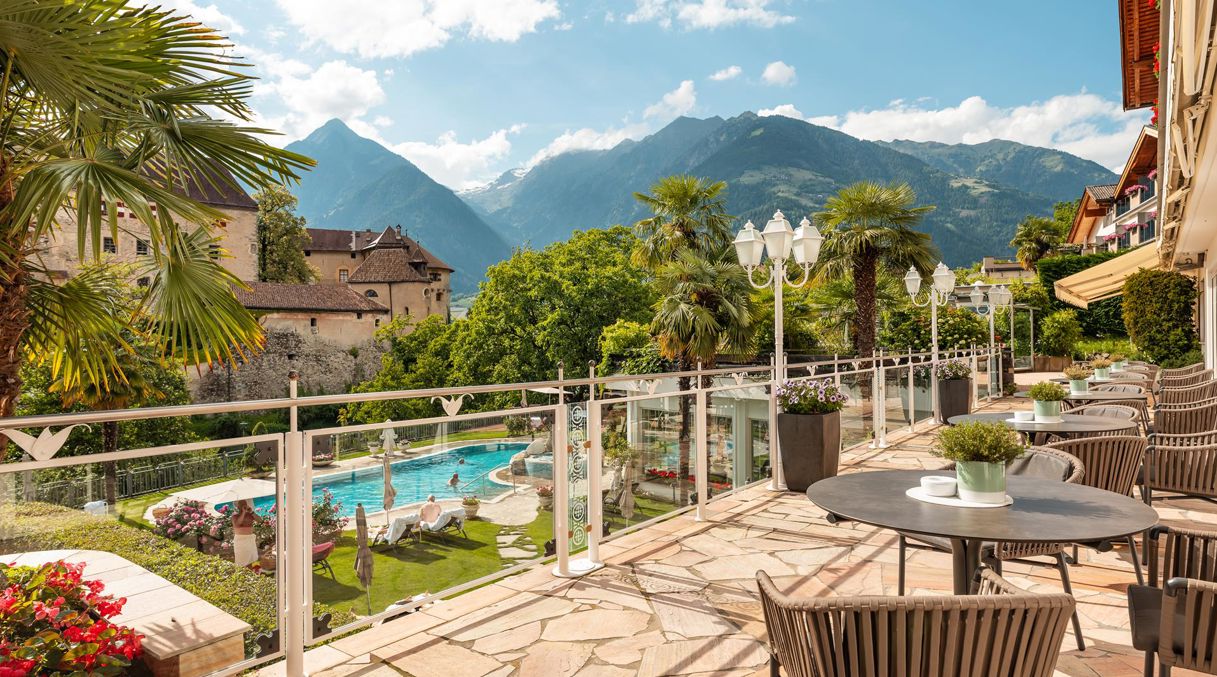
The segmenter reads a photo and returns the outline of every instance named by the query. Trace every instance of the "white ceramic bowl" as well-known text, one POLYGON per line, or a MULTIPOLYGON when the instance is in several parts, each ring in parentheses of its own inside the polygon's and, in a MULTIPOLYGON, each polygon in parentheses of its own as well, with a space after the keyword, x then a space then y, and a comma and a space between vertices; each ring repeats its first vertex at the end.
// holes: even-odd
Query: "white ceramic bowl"
POLYGON ((1015 420, 1020 421, 1033 421, 1035 416, 1033 411, 1019 411, 1014 413, 1015 420))
POLYGON ((956 491, 956 479, 951 477, 941 476, 926 476, 921 479, 921 488, 928 494, 932 496, 943 497, 947 497, 955 495, 956 491))

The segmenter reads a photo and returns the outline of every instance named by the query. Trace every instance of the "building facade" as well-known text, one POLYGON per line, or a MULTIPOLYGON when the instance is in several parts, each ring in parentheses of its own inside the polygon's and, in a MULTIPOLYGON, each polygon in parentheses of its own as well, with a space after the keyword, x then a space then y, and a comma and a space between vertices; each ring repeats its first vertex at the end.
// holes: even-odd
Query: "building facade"
POLYGON ((1155 128, 1147 126, 1142 129, 1118 182, 1113 184, 1088 186, 1083 192, 1067 242, 1078 246, 1083 253, 1102 251, 1119 251, 1138 247, 1156 241, 1158 235, 1157 218, 1158 214, 1157 163, 1158 134, 1155 128))
POLYGON ((267 330, 288 330, 303 335, 315 335, 328 340, 344 348, 360 345, 371 339, 377 328, 388 321, 390 314, 388 308, 345 284, 325 283, 306 285, 253 282, 245 289, 236 289, 236 296, 243 305, 258 316, 261 323, 267 330))
POLYGON ((980 273, 986 277, 998 282, 1007 282, 1017 280, 1032 280, 1036 278, 1035 271, 1026 269, 1017 261, 1000 260, 994 257, 985 256, 981 262, 980 273))

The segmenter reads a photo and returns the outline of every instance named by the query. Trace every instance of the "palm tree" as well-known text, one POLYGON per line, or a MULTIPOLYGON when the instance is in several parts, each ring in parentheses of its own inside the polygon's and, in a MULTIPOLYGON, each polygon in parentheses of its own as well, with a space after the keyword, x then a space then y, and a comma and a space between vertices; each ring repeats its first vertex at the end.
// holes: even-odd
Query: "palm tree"
POLYGON ((210 226, 224 215, 185 196, 191 191, 237 187, 239 182, 259 187, 296 179, 295 171, 312 163, 305 157, 272 147, 258 137, 271 131, 241 124, 254 116, 247 104, 252 80, 223 37, 189 18, 122 0, 59 4, 33 0, 9 0, 0 6, 0 415, 11 415, 21 384, 19 370, 24 360, 50 360, 54 374, 68 390, 90 383, 106 391, 125 381, 120 355, 129 345, 123 333, 134 331, 191 364, 243 358, 249 348, 259 347, 263 336, 255 319, 237 301, 231 287, 240 282, 210 256, 210 226), (116 212, 119 202, 150 229, 150 264, 134 274, 152 280, 139 312, 124 316, 108 314, 104 300, 114 279, 104 272, 78 276, 70 284, 54 285, 38 256, 60 229, 75 229, 80 240, 79 256, 101 257, 103 236, 117 233, 116 212))
POLYGON ((725 182, 711 182, 706 179, 684 175, 664 177, 651 187, 653 195, 634 193, 634 198, 650 209, 653 215, 637 222, 634 227, 643 244, 634 250, 633 258, 635 263, 652 272, 674 259, 680 251, 691 250, 706 254, 716 254, 731 244, 733 216, 728 215, 722 195, 726 189, 725 182))
POLYGON ((1009 244, 1016 249, 1016 256, 1025 270, 1034 270, 1039 260, 1044 258, 1061 245, 1067 233, 1063 231, 1063 224, 1053 219, 1036 216, 1028 216, 1018 224, 1015 236, 1009 244))
POLYGON ((856 309, 851 325, 854 349, 859 356, 870 357, 876 345, 877 277, 881 269, 898 274, 912 265, 927 276, 939 254, 929 235, 913 229, 924 215, 932 211, 934 206, 915 206, 916 195, 908 185, 903 183, 885 185, 864 180, 846 187, 825 202, 824 209, 814 217, 826 230, 818 274, 821 279, 833 279, 849 275, 854 285, 856 309))
MULTIPOLYGON (((744 355, 753 350, 752 291, 744 270, 730 258, 734 255, 726 248, 712 259, 690 250, 678 252, 675 259, 656 271, 655 284, 659 295, 651 328, 658 341, 661 355, 675 362, 679 371, 689 371, 699 363, 711 368, 721 353, 744 355)), ((682 506, 688 502, 688 485, 686 481, 690 468, 690 440, 691 422, 689 397, 680 396, 679 469, 682 506)), ((690 377, 679 377, 679 389, 684 392, 691 387, 690 377)))

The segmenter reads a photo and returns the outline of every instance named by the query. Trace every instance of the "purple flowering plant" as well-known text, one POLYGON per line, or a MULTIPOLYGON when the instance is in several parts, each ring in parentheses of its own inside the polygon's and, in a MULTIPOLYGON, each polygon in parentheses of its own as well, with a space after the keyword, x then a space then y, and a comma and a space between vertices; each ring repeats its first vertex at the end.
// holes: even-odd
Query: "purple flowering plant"
POLYGON ((824 414, 838 411, 843 408, 848 400, 848 396, 830 379, 821 380, 788 380, 778 386, 776 390, 777 401, 783 412, 795 414, 824 414))
POLYGON ((213 525, 216 521, 216 516, 210 513, 203 502, 195 500, 179 500, 171 506, 170 511, 162 517, 156 520, 154 529, 156 533, 167 538, 176 539, 189 536, 211 535, 213 525))

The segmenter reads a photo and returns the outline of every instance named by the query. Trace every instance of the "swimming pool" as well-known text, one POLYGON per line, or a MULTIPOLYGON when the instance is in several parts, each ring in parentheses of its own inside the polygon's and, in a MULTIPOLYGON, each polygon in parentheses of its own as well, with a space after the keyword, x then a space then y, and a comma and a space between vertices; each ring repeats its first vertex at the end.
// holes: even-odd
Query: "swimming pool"
MULTIPOLYGON (((423 501, 433 493, 437 499, 450 499, 460 497, 462 493, 448 484, 454 473, 459 474, 459 487, 487 472, 508 465, 512 456, 528 447, 527 443, 506 442, 471 445, 421 457, 392 462, 392 483, 397 492, 395 504, 399 506, 423 501)), ((319 502, 323 491, 329 490, 337 501, 342 502, 342 516, 354 517, 357 503, 362 503, 368 512, 381 511, 383 504, 383 468, 379 465, 351 471, 329 474, 313 478, 313 499, 319 502)), ((485 497, 497 495, 510 488, 495 483, 478 481, 467 488, 464 493, 485 497)), ((255 509, 268 511, 274 504, 274 496, 267 496, 254 499, 255 509)))

